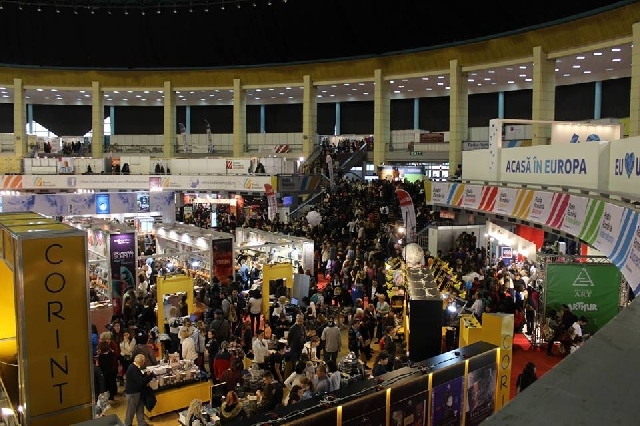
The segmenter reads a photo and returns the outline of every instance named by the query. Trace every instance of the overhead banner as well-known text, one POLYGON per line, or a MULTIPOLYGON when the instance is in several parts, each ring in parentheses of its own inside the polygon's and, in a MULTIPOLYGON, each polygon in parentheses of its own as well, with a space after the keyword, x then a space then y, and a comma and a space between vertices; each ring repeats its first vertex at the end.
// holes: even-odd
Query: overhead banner
POLYGON ((216 239, 212 241, 212 275, 218 278, 221 284, 226 285, 230 283, 230 278, 234 280, 233 243, 233 238, 225 238, 223 239, 216 239))
POLYGON ((640 294, 640 226, 636 223, 635 229, 633 229, 633 235, 628 256, 622 268, 622 273, 636 296, 640 294))
POLYGON ((497 187, 489 186, 485 186, 482 190, 481 202, 478 209, 480 210, 489 212, 494 211, 497 200, 499 190, 497 187))
POLYGON ((264 184, 265 191, 268 203, 268 217, 271 222, 274 219, 277 213, 277 202, 275 192, 271 184, 264 184))
POLYGON ((122 312, 122 299, 128 288, 136 288, 136 258, 137 242, 134 233, 125 233, 123 234, 111 234, 110 237, 109 255, 110 259, 112 291, 112 300, 114 308, 114 313, 118 314, 122 312))
POLYGON ((449 186, 450 184, 447 182, 431 182, 431 194, 430 198, 432 204, 448 204, 447 199, 448 198, 449 186))
POLYGON ((399 188, 396 192, 399 202, 403 219, 405 224, 406 234, 406 242, 410 243, 415 241, 416 227, 416 218, 414 206, 412 199, 408 192, 399 188))
POLYGON ((479 185, 465 185, 463 198, 462 199, 462 207, 474 209, 478 209, 482 198, 482 191, 483 187, 479 185))
POLYGON ((518 190, 514 188, 499 188, 497 196, 495 201, 495 205, 493 209, 493 213, 497 214, 510 215, 514 211, 518 190))
POLYGON ((563 304, 567 304, 576 316, 585 316, 589 321, 588 330, 597 331, 618 314, 618 309, 620 282, 620 272, 614 265, 608 264, 585 263, 577 264, 557 264, 553 263, 547 265, 546 278, 546 301, 547 311, 553 309, 560 312, 563 304))
POLYGON ((619 239, 624 239, 627 232, 632 234, 634 230, 627 230, 623 231, 622 228, 626 228, 626 224, 622 224, 622 217, 625 209, 617 205, 601 202, 603 204, 601 217, 595 232, 595 239, 592 245, 601 252, 606 253, 613 253, 614 247, 619 239))
POLYGON ((572 235, 579 235, 583 227, 586 217, 586 210, 589 198, 572 195, 570 195, 569 201, 566 209, 565 210, 564 218, 560 229, 572 235))
POLYGON ((622 226, 613 246, 611 251, 606 253, 613 264, 620 269, 622 269, 626 262, 631 250, 632 245, 634 241, 634 231, 637 227, 639 222, 639 215, 634 211, 625 208, 621 220, 622 226))

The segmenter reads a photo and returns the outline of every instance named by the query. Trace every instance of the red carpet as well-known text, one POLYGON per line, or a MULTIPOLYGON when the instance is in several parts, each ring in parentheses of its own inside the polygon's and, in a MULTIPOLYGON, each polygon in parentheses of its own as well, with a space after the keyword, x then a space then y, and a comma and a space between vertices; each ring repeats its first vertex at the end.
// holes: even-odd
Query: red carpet
POLYGON ((546 345, 539 347, 533 347, 525 336, 518 332, 514 337, 513 348, 513 360, 511 378, 511 398, 515 397, 516 393, 516 383, 518 375, 522 372, 525 366, 528 362, 532 362, 536 366, 538 379, 563 359, 557 355, 553 357, 546 356, 546 345))

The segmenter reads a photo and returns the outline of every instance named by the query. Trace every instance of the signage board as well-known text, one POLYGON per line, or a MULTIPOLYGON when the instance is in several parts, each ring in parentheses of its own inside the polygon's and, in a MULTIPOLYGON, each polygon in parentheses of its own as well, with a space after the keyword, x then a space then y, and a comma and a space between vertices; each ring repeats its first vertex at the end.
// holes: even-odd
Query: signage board
MULTIPOLYGON (((281 193, 302 193, 315 192, 320 188, 322 181, 322 175, 278 175, 278 184, 277 191, 281 193)), ((264 191, 264 184, 261 190, 264 191)), ((264 183, 270 183, 269 181, 264 183)))

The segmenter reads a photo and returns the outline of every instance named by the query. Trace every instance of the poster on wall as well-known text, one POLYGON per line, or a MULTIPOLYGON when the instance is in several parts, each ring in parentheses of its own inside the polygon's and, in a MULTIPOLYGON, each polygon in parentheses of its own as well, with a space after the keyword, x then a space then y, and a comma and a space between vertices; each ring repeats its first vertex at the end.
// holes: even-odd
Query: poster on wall
POLYGON ((385 167, 380 169, 380 179, 384 180, 397 181, 402 181, 415 182, 422 181, 424 173, 423 169, 419 167, 385 167))
POLYGON ((233 238, 225 238, 223 239, 217 239, 212 241, 212 260, 213 276, 217 277, 223 285, 229 284, 229 276, 233 278, 234 274, 233 259, 233 238))
POLYGON ((137 208, 139 213, 149 213, 150 211, 150 202, 149 193, 147 192, 138 192, 137 195, 137 208))
POLYGON ((495 393, 497 374, 497 366, 493 363, 486 366, 468 373, 467 394, 467 401, 465 425, 470 426, 477 426, 494 413, 495 407, 495 393))
POLYGON ((505 246, 500 246, 500 257, 503 261, 505 265, 505 266, 509 266, 511 263, 513 256, 513 251, 511 247, 505 246))
POLYGON ((110 203, 110 194, 97 194, 96 197, 96 214, 110 214, 111 210, 110 203))
POLYGON ((134 233, 126 233, 122 234, 114 234, 110 235, 110 259, 112 290, 112 300, 115 314, 120 314, 122 311, 122 299, 128 288, 135 288, 136 272, 136 247, 137 243, 134 233))
POLYGON ((431 421, 431 426, 460 426, 462 419, 464 377, 461 376, 444 384, 434 387, 432 392, 431 421))
POLYGON ((424 426, 427 424, 427 420, 426 416, 428 392, 424 392, 413 397, 396 403, 391 406, 391 426, 424 426))
POLYGON ((587 327, 591 332, 596 331, 617 315, 618 311, 620 280, 620 272, 615 265, 607 264, 595 264, 583 263, 581 264, 548 264, 547 269, 547 310, 554 309, 560 312, 562 305, 567 304, 576 316, 585 316, 589 321, 587 327))
POLYGON ((71 157, 60 157, 58 158, 57 167, 57 173, 60 174, 74 174, 74 159, 71 157))

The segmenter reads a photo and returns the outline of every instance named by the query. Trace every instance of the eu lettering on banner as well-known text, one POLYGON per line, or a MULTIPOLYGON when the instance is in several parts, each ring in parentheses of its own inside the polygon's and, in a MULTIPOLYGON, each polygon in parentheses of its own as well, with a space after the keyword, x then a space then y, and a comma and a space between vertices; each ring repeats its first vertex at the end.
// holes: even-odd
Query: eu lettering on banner
POLYGON ((589 199, 582 197, 571 195, 566 209, 561 229, 566 232, 572 235, 578 235, 581 231, 585 217, 586 207, 589 199))
POLYGON ((546 222, 549 217, 551 202, 553 197, 553 193, 548 192, 544 191, 535 191, 532 205, 529 213, 528 220, 538 223, 542 224, 546 224, 546 222))
POLYGON ((474 209, 478 209, 481 200, 482 186, 474 185, 465 185, 463 198, 462 202, 462 206, 468 208, 474 209))
POLYGON ((433 182, 432 187, 431 200, 432 204, 447 204, 447 198, 449 190, 449 183, 443 182, 433 182))
POLYGON ((499 188, 497 197, 493 211, 492 213, 509 215, 513 212, 515 204, 515 200, 517 195, 517 189, 511 188, 499 188))
POLYGON ((632 290, 636 296, 640 294, 640 226, 636 226, 633 236, 632 242, 629 254, 625 263, 621 271, 623 275, 631 287, 632 290))
POLYGON ((618 158, 614 159, 613 164, 614 172, 614 176, 625 176, 629 179, 633 176, 637 177, 640 176, 640 156, 636 156, 635 152, 626 152, 623 158, 618 158))
POLYGON ((596 237, 595 241, 593 244, 597 249, 603 253, 612 253, 616 241, 620 236, 622 216, 625 209, 619 206, 607 203, 605 203, 604 209, 596 237))
POLYGON ((605 204, 602 200, 588 199, 585 212, 585 218, 579 235, 578 233, 579 238, 591 245, 596 241, 605 210, 605 204))

